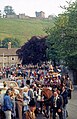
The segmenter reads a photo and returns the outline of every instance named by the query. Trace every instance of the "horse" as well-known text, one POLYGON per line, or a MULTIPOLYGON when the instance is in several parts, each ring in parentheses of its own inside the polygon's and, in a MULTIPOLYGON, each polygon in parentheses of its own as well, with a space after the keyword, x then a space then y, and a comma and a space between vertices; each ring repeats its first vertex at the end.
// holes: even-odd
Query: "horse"
POLYGON ((52 89, 51 91, 48 87, 44 87, 42 90, 42 96, 44 96, 49 100, 52 96, 53 92, 52 94, 52 89))
POLYGON ((44 95, 44 100, 42 106, 42 110, 43 110, 46 117, 48 118, 49 116, 49 107, 50 105, 50 109, 52 104, 51 103, 51 98, 53 94, 52 89, 51 91, 48 87, 44 87, 42 90, 42 98, 44 95))

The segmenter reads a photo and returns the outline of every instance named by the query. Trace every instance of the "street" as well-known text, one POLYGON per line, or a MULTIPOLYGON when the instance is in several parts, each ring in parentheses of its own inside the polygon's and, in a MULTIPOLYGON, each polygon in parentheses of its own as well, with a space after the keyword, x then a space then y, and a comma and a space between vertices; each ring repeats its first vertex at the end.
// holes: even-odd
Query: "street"
POLYGON ((69 100, 68 109, 68 115, 69 113, 68 119, 77 119, 77 88, 75 88, 75 89, 72 93, 72 98, 73 99, 69 100))

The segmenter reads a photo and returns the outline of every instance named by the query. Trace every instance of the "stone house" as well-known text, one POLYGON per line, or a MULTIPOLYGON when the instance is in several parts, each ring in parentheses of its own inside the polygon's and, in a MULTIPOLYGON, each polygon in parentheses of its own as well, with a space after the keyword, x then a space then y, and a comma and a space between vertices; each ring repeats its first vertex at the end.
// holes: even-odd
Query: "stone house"
POLYGON ((18 18, 18 15, 14 14, 12 15, 6 15, 6 18, 9 18, 13 19, 18 18))
POLYGON ((18 55, 17 57, 16 50, 17 52, 18 48, 11 48, 11 42, 8 43, 8 48, 0 48, 0 67, 4 67, 13 65, 18 64, 19 64, 18 55))
POLYGON ((36 16, 36 18, 45 18, 45 13, 42 11, 38 12, 35 12, 36 16))

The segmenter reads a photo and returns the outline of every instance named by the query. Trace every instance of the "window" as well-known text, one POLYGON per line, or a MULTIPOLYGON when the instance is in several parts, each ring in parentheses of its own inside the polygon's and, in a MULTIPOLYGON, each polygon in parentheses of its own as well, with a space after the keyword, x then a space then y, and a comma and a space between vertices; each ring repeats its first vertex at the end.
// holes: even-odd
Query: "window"
POLYGON ((14 58, 11 59, 14 60, 14 58))

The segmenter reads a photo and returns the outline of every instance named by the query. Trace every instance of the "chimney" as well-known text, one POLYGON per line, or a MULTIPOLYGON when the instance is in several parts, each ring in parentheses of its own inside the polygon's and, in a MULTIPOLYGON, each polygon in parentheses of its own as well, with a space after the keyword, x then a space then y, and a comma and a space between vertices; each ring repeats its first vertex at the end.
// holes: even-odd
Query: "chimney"
POLYGON ((11 49, 11 42, 9 42, 8 45, 8 49, 11 49))

